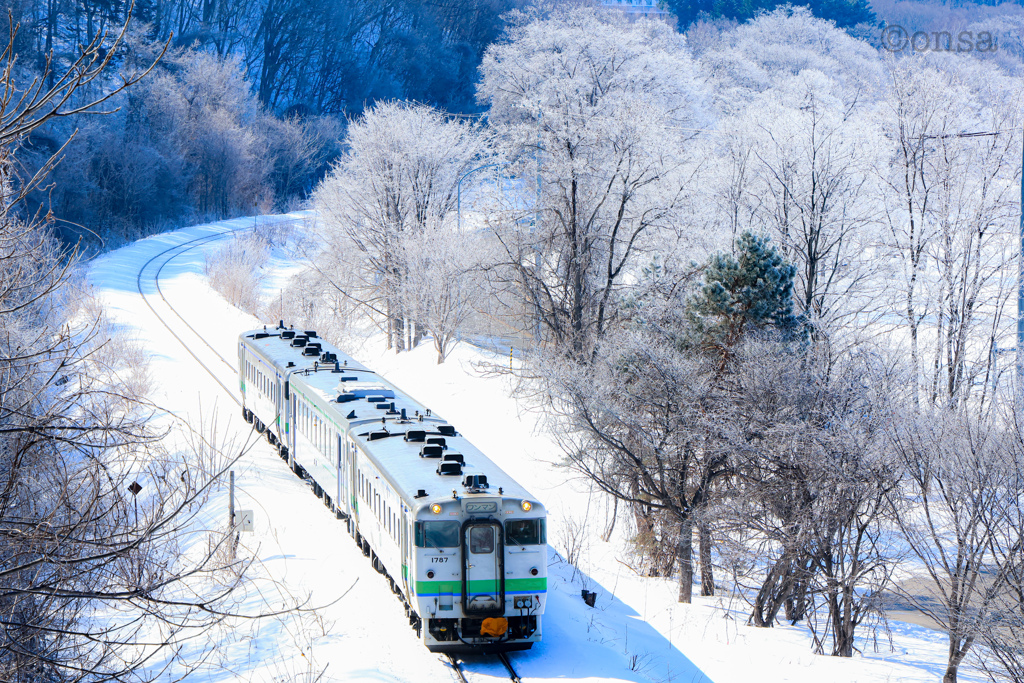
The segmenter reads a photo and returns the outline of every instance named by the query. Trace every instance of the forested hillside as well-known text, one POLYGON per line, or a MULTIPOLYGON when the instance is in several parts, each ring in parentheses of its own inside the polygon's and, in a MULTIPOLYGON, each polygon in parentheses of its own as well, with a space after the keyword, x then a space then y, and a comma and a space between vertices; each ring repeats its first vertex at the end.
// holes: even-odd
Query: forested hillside
POLYGON ((72 242, 82 238, 105 246, 194 217, 218 217, 279 209, 304 199, 338 153, 346 116, 356 115, 372 101, 405 98, 431 103, 452 112, 475 112, 474 81, 483 51, 502 31, 501 15, 519 4, 514 0, 426 3, 409 0, 307 2, 268 0, 261 2, 162 0, 132 3, 85 0, 26 0, 3 4, 19 28, 12 47, 18 55, 17 79, 26 85, 43 71, 51 54, 55 71, 74 60, 81 46, 131 20, 129 33, 113 60, 119 70, 147 65, 162 54, 152 74, 143 83, 109 104, 118 111, 104 116, 72 116, 46 126, 23 141, 22 164, 35 169, 77 131, 52 176, 55 184, 35 192, 31 210, 51 211, 60 235, 72 242))

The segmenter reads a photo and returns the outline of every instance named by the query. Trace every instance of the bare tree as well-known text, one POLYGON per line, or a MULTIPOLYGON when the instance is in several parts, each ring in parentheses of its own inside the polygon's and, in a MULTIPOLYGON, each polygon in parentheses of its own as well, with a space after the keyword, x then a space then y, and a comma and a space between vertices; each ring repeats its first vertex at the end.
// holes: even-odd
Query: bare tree
POLYGON ((844 102, 837 83, 815 71, 790 78, 757 98, 742 115, 727 123, 747 154, 732 153, 733 182, 748 184, 747 188, 729 188, 732 219, 746 218, 747 225, 767 231, 779 244, 783 256, 797 267, 794 295, 797 313, 823 334, 836 330, 855 313, 869 269, 860 258, 873 219, 866 189, 872 148, 862 140, 874 134, 856 98, 844 102))
POLYGON ((890 439, 912 488, 903 496, 894 496, 900 528, 911 551, 923 566, 922 589, 903 588, 902 593, 916 608, 940 625, 949 636, 948 658, 943 683, 955 683, 962 662, 975 645, 1001 623, 998 609, 1013 592, 1013 579, 1019 574, 1022 545, 1020 503, 1022 494, 1020 436, 1013 427, 1013 420, 1003 420, 998 413, 979 415, 963 409, 939 409, 893 421, 890 439))
MULTIPOLYGON (((674 560, 679 572, 679 602, 691 602, 693 574, 692 541, 696 514, 704 505, 715 481, 731 472, 729 454, 705 437, 709 427, 704 410, 712 390, 707 379, 713 375, 706 360, 688 358, 657 338, 636 332, 606 339, 600 348, 602 362, 583 367, 563 362, 547 370, 560 393, 555 408, 566 420, 556 435, 571 467, 593 480, 600 489, 627 504, 645 507, 651 524, 668 525, 661 537, 672 544, 674 560)), ((728 428, 726 420, 715 425, 716 430, 728 428)))
POLYGON ((687 126, 693 127, 701 94, 694 67, 680 36, 666 23, 644 19, 631 23, 617 13, 600 13, 591 8, 561 7, 546 17, 526 16, 509 32, 509 42, 492 45, 484 57, 479 99, 490 104, 490 116, 514 173, 531 187, 526 209, 513 207, 497 231, 504 249, 503 280, 514 285, 548 340, 583 361, 616 316, 617 295, 626 279, 635 274, 656 233, 671 226, 683 201, 689 173, 684 154, 687 126))
POLYGON ((832 656, 853 656, 857 628, 880 613, 879 593, 889 584, 892 568, 900 558, 887 497, 901 484, 882 431, 890 382, 866 353, 835 358, 824 340, 813 345, 782 343, 777 339, 753 337, 743 342, 725 382, 734 405, 732 417, 740 424, 733 443, 735 482, 708 512, 722 519, 729 555, 748 567, 755 580, 750 621, 757 626, 772 627, 784 606, 786 618, 794 623, 806 619, 815 635, 815 650, 825 652, 825 639, 830 639, 832 656))
POLYGON ((429 331, 440 365, 459 339, 459 335, 469 317, 473 314, 482 292, 481 266, 489 261, 485 241, 480 234, 455 231, 453 227, 432 225, 407 237, 403 245, 402 252, 407 274, 402 283, 401 297, 408 305, 410 318, 429 331))
MULTIPOLYGON (((903 61, 890 65, 890 88, 882 126, 890 143, 879 172, 886 228, 882 237, 882 251, 889 255, 888 276, 899 283, 898 297, 882 291, 888 309, 908 336, 910 359, 917 376, 918 403, 956 405, 970 397, 978 377, 992 380, 994 348, 1015 321, 1004 310, 1013 291, 1016 266, 1008 256, 1017 228, 1015 176, 1019 171, 1019 141, 1010 131, 1017 129, 1015 107, 995 106, 975 107, 975 102, 995 103, 1019 86, 1004 81, 1003 75, 986 65, 970 63, 944 69, 925 63, 903 61)), ((992 381, 976 383, 985 394, 992 381)))
POLYGON ((410 305, 404 297, 410 265, 404 261, 406 244, 415 244, 426 232, 450 229, 458 204, 459 182, 486 152, 484 142, 473 125, 447 119, 442 112, 420 105, 381 103, 350 125, 347 140, 349 150, 317 190, 314 199, 332 247, 320 256, 320 270, 337 283, 337 287, 365 307, 387 331, 388 348, 406 349, 406 320, 411 315, 410 305))
POLYGON ((76 297, 77 252, 63 248, 51 235, 48 224, 19 219, 19 203, 29 189, 41 183, 56 157, 25 181, 15 176, 12 152, 18 141, 48 121, 71 114, 96 112, 115 94, 134 84, 146 71, 115 77, 108 91, 103 89, 124 35, 124 27, 118 36, 100 35, 88 45, 67 72, 42 76, 25 87, 15 81, 14 29, 5 55, 4 90, 0 97, 0 295, 0 479, 0 571, 0 678, 12 681, 82 681, 124 679, 135 674, 176 638, 206 629, 224 617, 225 600, 238 583, 244 563, 224 562, 217 550, 228 537, 224 530, 205 530, 198 513, 225 463, 212 443, 200 440, 200 454, 163 450, 159 435, 146 427, 155 410, 140 400, 138 370, 127 367, 129 359, 104 353, 97 309, 76 297), (205 552, 182 553, 182 538, 210 533, 211 543, 205 552), (102 93, 85 98, 86 85, 102 93))

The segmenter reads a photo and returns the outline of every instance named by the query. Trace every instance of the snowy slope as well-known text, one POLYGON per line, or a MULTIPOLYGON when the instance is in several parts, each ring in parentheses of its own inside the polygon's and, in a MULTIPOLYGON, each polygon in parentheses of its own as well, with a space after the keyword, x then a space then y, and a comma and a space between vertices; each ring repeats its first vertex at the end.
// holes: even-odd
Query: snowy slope
MULTIPOLYGON (((239 508, 255 510, 255 532, 242 537, 241 555, 254 558, 253 579, 239 600, 239 611, 250 616, 302 605, 305 610, 259 619, 233 619, 207 638, 182 644, 185 655, 211 652, 191 680, 313 681, 322 672, 321 681, 452 681, 454 676, 443 659, 420 646, 397 600, 335 519, 265 443, 256 439, 235 401, 196 361, 206 362, 223 385, 233 390, 238 385, 233 370, 237 332, 265 323, 233 308, 207 286, 203 273, 204 254, 222 247, 225 240, 213 240, 178 255, 163 268, 159 282, 165 297, 214 350, 208 349, 156 295, 153 274, 164 258, 158 258, 143 270, 142 287, 157 313, 150 310, 137 290, 138 273, 150 259, 177 243, 254 225, 251 217, 154 236, 94 260, 89 278, 111 315, 149 350, 155 382, 153 401, 195 425, 204 424, 235 452, 255 442, 235 468, 239 508), (169 323, 180 341, 162 324, 157 314, 169 323)), ((536 433, 536 415, 522 414, 509 398, 505 379, 480 377, 472 365, 487 355, 464 344, 440 367, 429 345, 401 355, 385 353, 380 339, 370 338, 349 352, 390 379, 446 418, 543 501, 550 513, 549 540, 553 548, 549 570, 551 595, 541 645, 510 657, 524 681, 747 681, 931 681, 940 678, 946 644, 943 635, 909 624, 893 624, 894 649, 880 633, 875 653, 872 642, 861 643, 866 655, 849 660, 811 655, 810 639, 803 628, 755 629, 745 626, 745 605, 733 595, 701 599, 691 606, 677 605, 674 581, 639 578, 623 564, 621 537, 604 544, 599 539, 607 514, 605 503, 556 465, 559 455, 548 439, 536 433), (587 525, 578 574, 564 560, 567 527, 587 525), (598 592, 596 607, 587 607, 579 597, 581 587, 598 592)), ((467 662, 469 680, 507 680, 504 670, 492 657, 467 662)), ((226 483, 215 497, 208 512, 211 527, 227 517, 226 483)), ((278 259, 273 264, 283 272, 294 270, 294 263, 278 259)), ((167 680, 179 677, 182 665, 171 663, 167 680)), ((980 680, 964 670, 961 681, 980 680)))

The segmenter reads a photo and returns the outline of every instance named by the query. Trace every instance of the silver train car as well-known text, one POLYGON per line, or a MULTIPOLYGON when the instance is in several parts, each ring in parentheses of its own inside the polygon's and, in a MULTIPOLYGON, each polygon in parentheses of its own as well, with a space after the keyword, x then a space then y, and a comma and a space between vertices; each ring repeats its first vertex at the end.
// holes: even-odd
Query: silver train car
POLYGON ((349 533, 405 606, 409 621, 426 647, 437 652, 487 652, 527 649, 540 640, 547 592, 546 516, 544 506, 440 417, 384 379, 317 336, 316 332, 286 329, 282 321, 276 328, 244 331, 238 341, 239 378, 244 418, 265 434, 291 468, 347 526, 349 533))

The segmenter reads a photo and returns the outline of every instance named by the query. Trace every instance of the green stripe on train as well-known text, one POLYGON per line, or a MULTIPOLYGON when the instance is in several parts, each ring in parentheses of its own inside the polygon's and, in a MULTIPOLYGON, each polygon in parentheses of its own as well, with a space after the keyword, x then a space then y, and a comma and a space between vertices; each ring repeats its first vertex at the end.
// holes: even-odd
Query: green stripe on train
MULTIPOLYGON (((461 581, 415 581, 415 593, 424 596, 443 594, 461 595, 462 589, 461 581)), ((505 579, 505 593, 547 592, 547 581, 546 577, 533 578, 505 579)), ((494 589, 495 581, 491 580, 469 581, 468 591, 472 593, 487 592, 494 589)))

